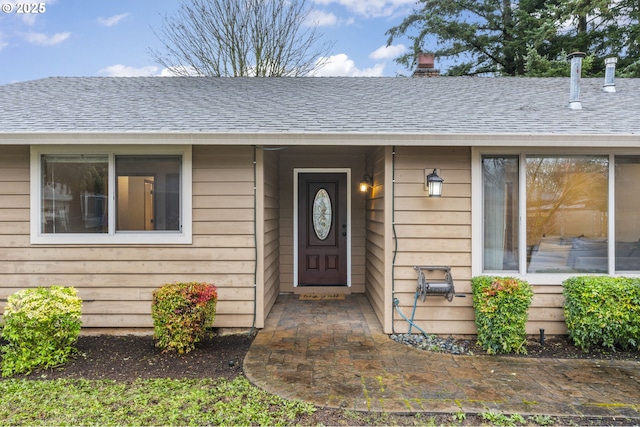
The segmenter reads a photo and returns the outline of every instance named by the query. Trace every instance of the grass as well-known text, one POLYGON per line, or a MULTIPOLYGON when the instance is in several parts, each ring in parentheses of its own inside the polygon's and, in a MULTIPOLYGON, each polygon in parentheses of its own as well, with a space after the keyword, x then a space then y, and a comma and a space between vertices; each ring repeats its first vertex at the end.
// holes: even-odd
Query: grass
POLYGON ((106 380, 70 379, 40 380, 8 379, 0 381, 0 426, 43 425, 71 426, 82 425, 120 426, 145 426, 152 425, 175 426, 210 425, 229 426, 257 426, 322 425, 328 422, 332 425, 447 426, 477 425, 504 426, 602 425, 594 420, 559 418, 543 415, 524 417, 517 414, 508 415, 491 411, 473 415, 460 411, 453 414, 424 414, 404 415, 379 412, 359 412, 343 409, 331 414, 329 418, 323 418, 313 405, 297 400, 287 400, 252 386, 245 377, 240 376, 233 380, 215 379, 181 380, 167 379, 138 380, 129 382, 106 380))
POLYGON ((48 381, 10 380, 0 381, 0 425, 101 425, 105 426, 120 425, 222 425, 292 425, 298 417, 313 413, 315 409, 312 405, 299 401, 288 401, 255 388, 242 376, 232 381, 220 380, 173 380, 169 379, 139 380, 132 383, 126 383, 107 380, 52 380, 48 381))

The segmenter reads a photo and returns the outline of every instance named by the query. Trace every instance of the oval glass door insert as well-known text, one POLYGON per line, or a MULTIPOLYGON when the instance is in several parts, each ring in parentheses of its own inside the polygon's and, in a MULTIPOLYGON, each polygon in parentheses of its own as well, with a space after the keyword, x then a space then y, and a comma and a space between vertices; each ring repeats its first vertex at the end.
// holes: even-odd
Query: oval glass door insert
POLYGON ((313 204, 312 216, 314 231, 319 240, 325 240, 328 236, 331 228, 332 216, 332 207, 330 197, 325 189, 319 189, 315 196, 313 204))

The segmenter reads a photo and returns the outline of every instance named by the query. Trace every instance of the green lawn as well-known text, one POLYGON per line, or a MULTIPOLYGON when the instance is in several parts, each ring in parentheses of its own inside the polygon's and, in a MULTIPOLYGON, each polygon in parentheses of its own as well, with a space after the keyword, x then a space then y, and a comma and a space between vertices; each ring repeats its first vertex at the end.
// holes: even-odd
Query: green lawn
POLYGON ((288 401, 255 388, 242 376, 232 381, 218 380, 173 380, 169 379, 139 380, 132 383, 125 383, 108 380, 35 380, 7 379, 0 382, 0 425, 183 425, 293 425, 298 417, 315 412, 314 406, 298 401, 288 401))

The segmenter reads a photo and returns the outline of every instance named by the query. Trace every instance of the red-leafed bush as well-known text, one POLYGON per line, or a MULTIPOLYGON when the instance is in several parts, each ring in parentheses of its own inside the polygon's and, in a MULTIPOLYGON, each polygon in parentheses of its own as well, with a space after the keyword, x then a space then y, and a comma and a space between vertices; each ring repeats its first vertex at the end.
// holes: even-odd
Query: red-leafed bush
POLYGON ((174 350, 181 354, 187 353, 194 349, 196 344, 205 336, 207 329, 212 326, 215 318, 217 301, 217 288, 212 284, 196 282, 176 283, 165 285, 153 292, 152 307, 152 315, 154 323, 154 337, 156 341, 156 345, 166 351, 174 350))

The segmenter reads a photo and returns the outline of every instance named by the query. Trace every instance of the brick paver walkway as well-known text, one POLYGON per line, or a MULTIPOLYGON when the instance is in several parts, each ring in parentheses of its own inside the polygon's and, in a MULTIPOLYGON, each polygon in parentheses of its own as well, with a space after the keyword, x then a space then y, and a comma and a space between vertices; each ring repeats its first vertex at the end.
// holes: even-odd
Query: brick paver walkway
POLYGON ((493 411, 505 413, 556 415, 620 416, 640 419, 640 363, 627 361, 538 359, 506 357, 458 356, 421 351, 393 342, 383 331, 365 295, 352 295, 343 300, 317 301, 302 301, 292 295, 281 295, 269 316, 266 325, 257 335, 246 357, 244 364, 246 374, 252 383, 270 392, 287 398, 304 400, 322 407, 346 408, 360 411, 474 413, 493 411))

